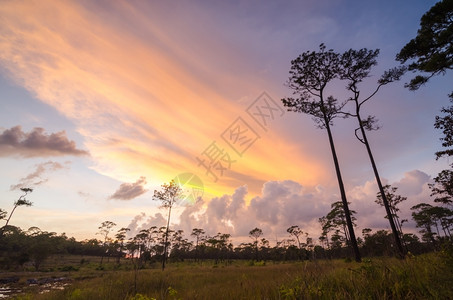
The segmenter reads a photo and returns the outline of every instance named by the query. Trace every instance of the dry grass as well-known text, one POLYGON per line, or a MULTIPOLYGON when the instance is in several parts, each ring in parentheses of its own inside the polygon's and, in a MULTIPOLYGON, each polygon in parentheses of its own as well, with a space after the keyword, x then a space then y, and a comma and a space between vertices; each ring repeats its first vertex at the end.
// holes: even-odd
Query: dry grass
POLYGON ((21 299, 131 299, 139 300, 154 299, 453 299, 453 268, 451 256, 441 253, 434 253, 401 260, 389 258, 366 260, 361 263, 339 261, 311 261, 275 264, 271 263, 250 266, 245 262, 235 262, 229 266, 205 264, 201 266, 194 263, 172 264, 163 272, 158 269, 139 270, 135 289, 134 271, 98 271, 96 278, 75 281, 72 285, 63 291, 57 291, 40 295, 23 295, 21 299))

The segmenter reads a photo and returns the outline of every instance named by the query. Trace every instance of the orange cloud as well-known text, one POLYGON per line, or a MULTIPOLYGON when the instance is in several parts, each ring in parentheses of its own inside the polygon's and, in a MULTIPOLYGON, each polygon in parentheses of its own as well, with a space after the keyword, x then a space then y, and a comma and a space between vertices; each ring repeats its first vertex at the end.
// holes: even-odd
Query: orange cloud
MULTIPOLYGON (((106 16, 82 6, 78 2, 64 1, 56 3, 52 1, 7 1, 0 8, 2 18, 0 22, 0 62, 9 75, 31 92, 40 100, 54 107, 61 113, 74 122, 85 140, 85 146, 92 155, 94 169, 98 172, 125 182, 132 182, 141 176, 146 176, 150 184, 157 185, 174 177, 180 173, 189 171, 203 175, 208 189, 213 193, 221 194, 250 180, 252 193, 257 193, 262 183, 268 180, 291 179, 300 181, 304 184, 314 184, 323 174, 315 161, 309 161, 293 142, 281 136, 276 132, 259 132, 263 136, 247 152, 245 156, 232 165, 232 172, 214 183, 197 164, 196 157, 214 140, 221 142, 220 135, 237 117, 243 115, 247 105, 241 104, 220 89, 218 83, 223 81, 244 88, 244 82, 254 86, 254 81, 229 72, 211 68, 202 56, 209 51, 215 51, 217 55, 246 62, 247 58, 235 57, 222 47, 225 42, 198 37, 200 42, 206 42, 204 53, 197 53, 180 48, 178 40, 169 35, 165 28, 160 28, 144 13, 126 3, 112 4, 117 11, 121 11, 126 21, 118 24, 106 16), (135 31, 121 26, 129 21, 141 26, 135 31), (210 73, 217 80, 209 80, 210 73)), ((252 99, 258 95, 249 96, 249 90, 244 90, 243 97, 252 99)), ((228 145, 220 144, 226 149, 228 145)))

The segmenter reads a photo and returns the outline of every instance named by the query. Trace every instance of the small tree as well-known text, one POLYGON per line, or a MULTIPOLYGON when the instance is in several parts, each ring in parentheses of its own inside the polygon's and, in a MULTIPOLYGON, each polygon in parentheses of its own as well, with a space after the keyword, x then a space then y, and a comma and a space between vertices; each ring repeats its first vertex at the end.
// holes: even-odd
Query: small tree
POLYGON ((195 228, 192 231, 191 236, 194 236, 196 239, 195 252, 195 259, 198 260, 199 256, 199 244, 200 240, 202 240, 205 233, 205 232, 203 229, 195 228))
POLYGON ((417 205, 412 207, 411 210, 413 210, 412 216, 418 227, 422 228, 421 232, 425 241, 431 241, 434 246, 435 242, 434 235, 440 240, 442 239, 439 229, 439 225, 444 232, 444 238, 451 238, 450 228, 452 225, 453 215, 453 211, 448 208, 443 207, 439 206, 434 206, 425 203, 421 203, 417 205), (434 227, 436 231, 434 233, 431 227, 434 227))
POLYGON ((164 249, 162 261, 162 272, 165 268, 165 265, 167 257, 168 241, 169 228, 172 208, 176 201, 183 197, 183 192, 180 186, 176 184, 173 179, 169 184, 162 184, 162 191, 155 190, 154 193, 153 200, 160 201, 161 203, 161 207, 168 209, 168 214, 167 225, 165 235, 164 249))
POLYGON ((9 226, 1 228, 0 233, 0 251, 2 259, 0 261, 0 268, 3 270, 8 269, 14 266, 18 267, 18 266, 22 267, 26 263, 30 261, 30 247, 31 241, 24 231, 17 227, 10 225, 9 226))
POLYGON ((207 248, 208 256, 215 258, 215 264, 217 264, 221 261, 225 261, 233 249, 233 246, 230 240, 231 236, 230 234, 223 234, 219 232, 216 236, 211 237, 207 237, 205 242, 207 248))
POLYGON ((417 228, 422 228, 421 232, 423 240, 427 242, 431 242, 434 247, 435 245, 435 241, 434 237, 435 233, 432 231, 432 227, 434 224, 434 222, 432 214, 432 210, 433 206, 429 204, 425 203, 421 203, 411 207, 412 213, 412 217, 416 223, 417 228))
POLYGON ((431 189, 431 196, 434 197, 434 201, 443 205, 449 205, 449 206, 453 205, 453 170, 446 169, 442 171, 433 179, 435 183, 433 184, 429 184, 429 188, 431 189))
MULTIPOLYGON (((377 199, 374 201, 378 204, 385 207, 384 198, 387 201, 390 212, 390 217, 392 218, 398 232, 399 242, 403 236, 402 228, 402 224, 407 221, 406 219, 400 220, 398 213, 400 210, 397 206, 408 198, 400 195, 396 194, 397 188, 390 185, 385 185, 383 188, 384 192, 382 194, 381 192, 377 193, 377 199), (384 194, 385 198, 382 196, 384 194)), ((386 218, 389 218, 389 215, 387 213, 386 218)))
POLYGON ((333 159, 340 191, 342 203, 345 213, 347 225, 356 262, 361 260, 360 255, 351 218, 342 177, 336 152, 331 128, 333 121, 339 114, 346 102, 338 103, 337 99, 332 96, 327 96, 326 88, 329 83, 339 78, 341 71, 341 64, 340 55, 332 50, 326 51, 325 45, 321 43, 319 52, 305 52, 291 62, 290 77, 289 76, 288 86, 296 97, 288 97, 282 99, 283 104, 287 107, 289 111, 308 114, 312 116, 319 128, 326 129, 333 159))
POLYGON ((102 265, 104 256, 105 256, 105 252, 108 251, 106 247, 108 242, 109 238, 108 236, 114 226, 117 224, 111 221, 105 221, 100 224, 102 225, 98 227, 99 231, 97 234, 101 235, 103 238, 103 251, 101 257, 100 265, 102 265))
POLYGON ((439 225, 444 233, 444 237, 446 237, 450 238, 451 236, 450 227, 452 227, 453 223, 453 211, 450 209, 445 207, 439 206, 435 206, 430 209, 430 212, 436 228, 437 235, 440 240, 441 236, 441 235, 439 231, 439 225))
POLYGON ((300 240, 300 236, 301 236, 305 233, 296 225, 290 226, 287 230, 288 233, 296 238, 298 244, 299 252, 299 258, 301 261, 302 257, 301 252, 302 248, 302 244, 300 240))
POLYGON ((124 251, 126 248, 126 246, 124 242, 125 241, 127 232, 131 229, 122 227, 122 228, 118 230, 115 236, 117 245, 117 253, 118 251, 117 262, 119 265, 120 261, 120 260, 124 253, 124 251))
POLYGON ((255 257, 255 260, 258 261, 258 250, 259 252, 258 243, 258 239, 263 235, 263 231, 259 228, 256 227, 249 232, 249 235, 253 240, 254 238, 255 257))
POLYGON ((57 245, 56 233, 52 232, 44 232, 36 227, 31 227, 27 232, 28 237, 30 245, 29 246, 30 259, 36 271, 38 271, 43 262, 50 256, 57 251, 57 245))
MULTIPOLYGON (((351 239, 348 233, 347 226, 346 215, 343 208, 341 200, 336 202, 332 203, 331 207, 331 211, 326 215, 326 221, 322 231, 328 231, 335 230, 337 242, 340 242, 341 240, 339 233, 341 233, 344 239, 349 247, 351 243, 351 239)), ((356 226, 355 222, 356 218, 353 216, 357 213, 353 210, 350 210, 352 225, 356 226)), ((341 243, 336 243, 339 244, 341 243)))
POLYGON ((326 249, 329 249, 330 247, 329 239, 329 235, 328 235, 332 228, 331 227, 327 220, 326 216, 325 216, 318 218, 318 222, 320 223, 322 230, 321 237, 320 235, 319 239, 322 245, 324 244, 326 245, 326 249))
POLYGON ((20 190, 24 192, 24 194, 20 196, 18 200, 14 202, 14 206, 8 218, 4 227, 8 226, 10 220, 13 214, 17 207, 22 206, 32 206, 33 203, 29 201, 25 198, 27 194, 32 192, 34 190, 30 188, 20 188, 20 190))
POLYGON ((134 268, 134 294, 137 294, 137 287, 138 275, 140 267, 141 260, 139 252, 140 252, 140 243, 137 237, 137 236, 134 237, 129 239, 127 243, 126 244, 126 248, 131 256, 132 261, 134 268))

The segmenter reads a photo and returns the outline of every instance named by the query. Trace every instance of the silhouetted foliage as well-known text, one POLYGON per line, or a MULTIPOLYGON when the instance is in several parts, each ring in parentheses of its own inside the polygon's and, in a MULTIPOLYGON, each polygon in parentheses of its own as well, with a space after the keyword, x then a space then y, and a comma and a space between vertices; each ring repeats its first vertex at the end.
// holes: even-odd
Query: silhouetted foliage
POLYGON ((426 242, 431 242, 433 247, 435 245, 435 241, 434 237, 435 233, 432 231, 432 227, 434 224, 434 219, 432 214, 432 210, 433 206, 429 204, 425 203, 421 203, 412 207, 411 210, 413 210, 412 217, 416 223, 416 226, 421 229, 420 233, 422 233, 422 239, 426 242))
POLYGON ((450 157, 448 156, 453 156, 453 93, 449 95, 450 101, 452 105, 448 107, 443 107, 440 111, 446 115, 442 116, 436 116, 435 123, 434 125, 436 129, 441 129, 444 137, 441 137, 442 147, 446 149, 436 152, 436 157, 439 158, 445 156, 450 157))
MULTIPOLYGON (((431 190, 431 197, 434 197, 434 202, 440 204, 440 206, 428 206, 428 204, 421 205, 413 214, 414 220, 417 219, 424 230, 423 234, 427 236, 434 244, 434 240, 432 237, 437 233, 438 239, 440 239, 439 226, 442 228, 444 239, 447 237, 451 240, 451 233, 450 229, 453 223, 453 212, 452 208, 453 204, 453 164, 450 164, 450 169, 442 170, 433 180, 435 182, 428 185, 431 190), (436 229, 436 233, 432 233, 428 227, 429 223, 425 218, 432 217, 432 225, 434 225, 436 229)), ((442 147, 447 149, 436 152, 436 159, 445 156, 449 157, 453 156, 453 105, 447 108, 443 108, 442 111, 445 115, 440 117, 436 115, 435 128, 437 129, 441 129, 444 135, 441 139, 442 143, 442 147)), ((453 94, 450 94, 450 100, 453 104, 453 94)))
POLYGON ((200 242, 204 241, 205 237, 204 238, 205 232, 203 229, 197 228, 193 228, 192 231, 191 236, 195 237, 196 238, 195 251, 195 258, 198 259, 201 253, 200 254, 200 250, 199 246, 200 242))
POLYGON ((435 206, 425 203, 421 203, 412 207, 411 210, 413 210, 412 216, 415 222, 417 227, 422 228, 420 231, 423 241, 431 243, 432 247, 436 247, 443 242, 451 240, 451 230, 453 223, 453 210, 446 207, 435 206))
POLYGON ((379 49, 371 50, 364 48, 359 50, 348 50, 341 55, 340 79, 347 81, 346 89, 352 93, 348 101, 354 102, 354 113, 346 112, 345 116, 352 116, 356 118, 359 126, 355 131, 355 135, 359 141, 365 145, 380 193, 382 204, 385 207, 389 221, 395 240, 396 245, 401 257, 404 257, 405 252, 402 246, 397 226, 394 222, 394 218, 390 218, 392 213, 384 190, 371 148, 370 144, 367 137, 366 131, 374 130, 378 130, 377 119, 373 116, 369 116, 364 119, 361 115, 362 106, 374 96, 375 96, 381 87, 398 79, 405 73, 405 67, 394 68, 385 72, 382 77, 378 80, 378 84, 374 91, 368 96, 362 97, 358 86, 362 81, 368 77, 372 67, 377 64, 376 59, 379 53, 379 49), (358 133, 360 130, 360 136, 358 133))
MULTIPOLYGON (((400 210, 397 206, 408 198, 400 195, 396 194, 397 188, 390 185, 386 185, 383 187, 385 198, 387 199, 392 218, 396 226, 400 240, 402 239, 403 235, 402 227, 403 223, 407 222, 407 219, 400 220, 398 213, 400 210)), ((374 201, 379 205, 384 206, 383 198, 381 193, 379 192, 376 197, 378 198, 374 201)), ((384 218, 390 218, 387 214, 384 218)))
MULTIPOLYGON (((416 37, 406 44, 397 56, 397 60, 403 63, 410 62, 408 68, 412 71, 420 71, 425 73, 415 77, 405 86, 412 90, 416 90, 433 76, 446 73, 446 71, 453 68, 453 0, 443 0, 438 2, 427 12, 422 16, 419 29, 416 37)), ((453 163, 452 168, 441 171, 434 179, 434 184, 429 184, 435 203, 439 203, 443 206, 435 206, 425 203, 421 203, 411 208, 413 211, 412 216, 418 227, 422 228, 423 240, 431 243, 433 247, 438 245, 437 241, 445 240, 447 236, 451 239, 450 229, 452 222, 452 210, 448 207, 452 205, 453 190, 453 163), (443 237, 439 231, 439 227, 443 230, 443 237)), ((444 136, 441 138, 443 150, 436 152, 436 158, 453 156, 453 105, 440 111, 446 115, 436 117, 435 128, 441 130, 444 136)), ((453 104, 453 93, 448 96, 453 104)))
POLYGON ((263 231, 259 228, 256 227, 249 232, 249 236, 253 239, 254 239, 253 246, 255 249, 255 260, 258 261, 259 257, 259 250, 258 239, 263 235, 263 231))
POLYGON ((287 230, 288 233, 296 238, 297 244, 299 251, 299 259, 303 259, 302 251, 301 251, 303 248, 303 243, 301 242, 301 238, 304 233, 297 225, 290 226, 287 230))
POLYGON ((116 249, 117 255, 117 261, 118 265, 120 263, 120 259, 124 256, 124 252, 126 249, 125 238, 126 240, 126 233, 131 229, 122 227, 123 228, 119 229, 115 235, 115 238, 114 245, 116 249))
POLYGON ((57 248, 60 244, 56 241, 57 237, 56 233, 52 232, 44 232, 35 227, 31 228, 27 231, 27 234, 30 238, 30 242, 28 252, 29 252, 29 256, 33 266, 35 267, 35 270, 39 270, 42 263, 52 254, 57 252, 57 248))
POLYGON ((231 235, 218 232, 218 234, 212 237, 207 237, 205 242, 206 248, 206 252, 207 258, 214 259, 216 264, 222 261, 226 261, 227 262, 231 259, 231 255, 233 250, 233 246, 231 242, 231 235))
MULTIPOLYGON (((23 270, 32 267, 36 270, 40 270, 43 263, 49 256, 66 254, 81 255, 83 260, 84 255, 90 256, 125 257, 126 265, 133 265, 137 279, 139 270, 145 268, 154 268, 156 263, 161 261, 165 240, 166 228, 153 226, 147 229, 143 229, 125 242, 121 252, 119 246, 124 238, 125 228, 120 229, 117 240, 108 243, 108 253, 103 241, 95 239, 77 241, 73 238, 69 238, 64 234, 58 235, 33 227, 26 231, 10 225, 5 228, 5 233, 0 239, 0 269, 23 270)), ((336 204, 333 210, 337 212, 340 217, 336 219, 329 216, 328 220, 334 224, 329 234, 331 241, 329 248, 313 244, 310 238, 305 233, 306 242, 300 242, 300 249, 295 239, 284 239, 278 242, 275 246, 271 247, 269 241, 261 235, 252 236, 253 242, 241 244, 234 248, 231 241, 231 235, 226 233, 218 233, 214 236, 200 237, 197 252, 194 242, 185 239, 183 230, 169 231, 168 247, 169 251, 169 261, 174 262, 192 259, 201 263, 211 260, 215 264, 223 263, 228 266, 235 259, 250 260, 251 264, 261 265, 268 261, 291 261, 303 259, 331 258, 342 258, 346 257, 351 248, 346 245, 346 237, 344 233, 344 218, 342 221, 341 204, 336 204), (258 246, 259 260, 256 259, 256 246, 258 246)), ((370 229, 364 229, 363 238, 359 238, 361 250, 365 256, 393 255, 395 251, 395 246, 390 234, 386 231, 380 230, 373 234, 370 229)), ((403 239, 409 251, 416 254, 426 252, 434 248, 431 240, 427 240, 428 244, 420 242, 417 236, 410 234, 404 234, 403 239)), ((447 229, 442 227, 443 217, 441 210, 432 209, 427 219, 438 223, 439 231, 445 229, 444 234, 439 238, 435 224, 431 222, 431 232, 437 246, 442 242, 446 242, 447 229)), ((98 266, 98 269, 103 270, 105 266, 98 266)), ((426 235, 425 240, 430 236, 426 235)))
POLYGON ((68 246, 67 237, 63 234, 59 236, 56 233, 43 231, 36 227, 32 227, 26 231, 22 231, 20 228, 9 225, 4 228, 4 233, 0 238, 0 269, 23 269, 27 263, 33 266, 35 270, 39 270, 43 262, 50 256, 57 253, 68 253, 68 246))
MULTIPOLYGON (((116 226, 116 223, 115 223, 111 221, 106 221, 102 222, 101 226, 98 227, 99 231, 97 234, 101 235, 103 239, 103 246, 104 250, 102 255, 101 258, 100 265, 102 265, 104 257, 106 253, 109 253, 109 246, 111 242, 111 240, 109 237, 110 232, 112 231, 112 228, 116 226)), ((111 255, 109 254, 108 258, 111 255)))
POLYGON ((161 191, 155 190, 154 193, 153 200, 161 202, 161 207, 168 209, 168 216, 167 223, 163 253, 162 264, 162 270, 164 270, 167 257, 169 228, 171 215, 171 210, 173 206, 178 199, 179 201, 182 196, 183 192, 180 186, 173 180, 168 184, 164 184, 161 186, 162 190, 161 191))
POLYGON ((326 86, 341 75, 341 59, 340 55, 332 50, 326 50, 325 44, 321 44, 318 52, 312 51, 307 51, 303 53, 291 62, 290 76, 288 82, 288 86, 293 92, 294 97, 288 97, 282 99, 284 106, 288 107, 288 111, 298 112, 311 115, 319 128, 325 128, 328 134, 329 142, 334 163, 341 196, 342 202, 344 209, 352 247, 356 261, 361 260, 359 251, 351 219, 347 200, 338 160, 330 127, 333 125, 333 119, 340 115, 341 110, 347 101, 339 103, 335 97, 331 95, 326 95, 326 86))
POLYGON ((429 184, 431 191, 431 196, 435 196, 434 201, 441 204, 446 205, 453 205, 453 170, 448 169, 442 171, 433 179, 435 183, 433 184, 429 184))
POLYGON ((10 220, 17 207, 22 206, 32 206, 33 203, 27 200, 26 198, 27 194, 32 192, 34 190, 30 188, 20 188, 21 191, 25 193, 24 194, 20 196, 18 200, 14 202, 14 206, 8 218, 4 227, 8 226, 10 220))
MULTIPOLYGON (((346 215, 342 205, 342 201, 337 201, 331 205, 331 211, 323 218, 324 222, 322 228, 323 233, 327 234, 329 232, 333 232, 330 238, 330 248, 339 250, 345 245, 349 246, 351 241, 347 227, 346 215)), ((355 223, 356 219, 354 216, 357 213, 353 210, 350 210, 351 218, 354 228, 356 225, 355 223)))
POLYGON ((440 74, 444 74, 448 69, 452 69, 453 63, 453 0, 442 0, 437 3, 427 12, 422 16, 417 36, 404 46, 402 50, 397 55, 396 59, 402 63, 410 61, 409 70, 414 71, 421 71, 429 74, 427 75, 418 75, 409 82, 406 86, 411 90, 415 90, 428 81, 433 76, 440 74))
MULTIPOLYGON (((436 120, 434 125, 436 129, 442 130, 443 136, 441 138, 443 150, 436 152, 437 159, 444 156, 450 157, 453 156, 453 105, 449 106, 451 107, 442 108, 441 112, 446 115, 440 116, 436 116, 436 120)), ((435 183, 429 185, 432 192, 431 196, 435 197, 434 201, 446 205, 452 205, 453 201, 453 163, 450 165, 452 169, 447 169, 440 172, 434 179, 435 183)), ((453 92, 450 96, 450 102, 453 104, 453 92)))
POLYGON ((392 234, 385 230, 378 230, 376 233, 372 234, 371 229, 368 231, 364 231, 363 234, 364 242, 362 246, 362 253, 367 256, 389 256, 394 254, 394 240, 392 234))

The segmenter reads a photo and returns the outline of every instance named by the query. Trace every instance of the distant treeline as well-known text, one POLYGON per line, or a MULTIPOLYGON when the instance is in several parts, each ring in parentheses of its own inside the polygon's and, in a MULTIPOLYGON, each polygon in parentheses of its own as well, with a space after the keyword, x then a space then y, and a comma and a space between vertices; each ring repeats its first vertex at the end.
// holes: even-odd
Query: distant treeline
MULTIPOLYGON (((33 227, 26 231, 14 226, 1 227, 0 244, 0 268, 4 270, 21 270, 32 267, 38 271, 44 261, 52 255, 61 255, 68 254, 86 256, 100 256, 100 265, 105 258, 120 264, 125 259, 131 259, 142 267, 161 260, 163 256, 166 227, 153 227, 141 231, 132 238, 127 240, 125 235, 127 231, 124 227, 117 231, 114 238, 110 238, 108 233, 112 232, 113 225, 104 234, 104 240, 92 239, 78 241, 63 234, 58 235, 53 232, 42 231, 38 228, 33 227)), ((251 242, 233 246, 230 234, 219 233, 213 236, 207 236, 203 229, 194 228, 191 234, 193 241, 187 239, 182 230, 174 231, 169 230, 168 245, 170 262, 189 260, 197 261, 212 260, 216 263, 227 263, 237 259, 261 261, 309 260, 320 259, 348 258, 352 256, 350 248, 342 237, 338 235, 332 235, 330 241, 321 245, 313 245, 313 240, 301 231, 298 226, 291 226, 288 230, 289 238, 278 242, 276 246, 270 247, 268 239, 262 237, 263 233, 260 228, 251 229, 250 234, 251 242)), ((364 229, 362 238, 358 239, 361 252, 363 256, 391 256, 396 254, 393 236, 388 231, 382 230, 373 233, 370 229, 364 229)), ((414 234, 404 234, 402 239, 407 250, 414 254, 418 254, 438 249, 445 243, 451 243, 450 237, 441 236, 434 236, 427 241, 422 241, 414 234)))
MULTIPOLYGON (((103 221, 96 232, 100 239, 93 238, 82 241, 67 237, 64 233, 59 235, 54 232, 43 231, 35 226, 25 230, 8 224, 9 217, 4 226, 0 228, 0 269, 7 270, 34 269, 38 271, 48 256, 68 254, 86 256, 99 256, 101 267, 105 259, 112 259, 119 265, 124 258, 130 259, 139 268, 151 263, 163 261, 166 256, 170 261, 196 260, 194 261, 213 260, 216 264, 222 262, 227 263, 235 259, 262 261, 273 261, 348 258, 355 257, 347 225, 346 216, 341 200, 331 204, 331 211, 324 216, 318 219, 322 231, 317 242, 298 226, 294 225, 287 228, 288 237, 280 240, 272 248, 261 228, 254 228, 249 231, 250 242, 233 246, 231 233, 218 233, 212 236, 206 234, 203 228, 193 228, 188 237, 182 230, 170 230, 170 228, 153 226, 139 231, 135 236, 128 238, 130 229, 124 227, 116 230, 117 224, 111 221, 103 221)), ((408 221, 400 218, 398 205, 408 198, 397 194, 397 188, 386 185, 384 189, 391 208, 391 216, 397 226, 397 233, 406 253, 418 254, 441 249, 443 245, 452 244, 451 230, 453 223, 453 212, 450 197, 445 197, 433 200, 437 205, 420 203, 412 207, 412 218, 420 229, 421 239, 416 234, 404 233, 403 224, 408 221)), ((358 248, 362 256, 400 256, 400 251, 392 232, 384 230, 373 231, 366 227, 357 239, 358 248)), ((15 204, 15 208, 26 202, 25 195, 32 190, 27 190, 15 204)), ((355 210, 350 210, 352 225, 356 226, 355 210)), ((382 200, 378 192, 376 203, 382 205, 382 200)))

